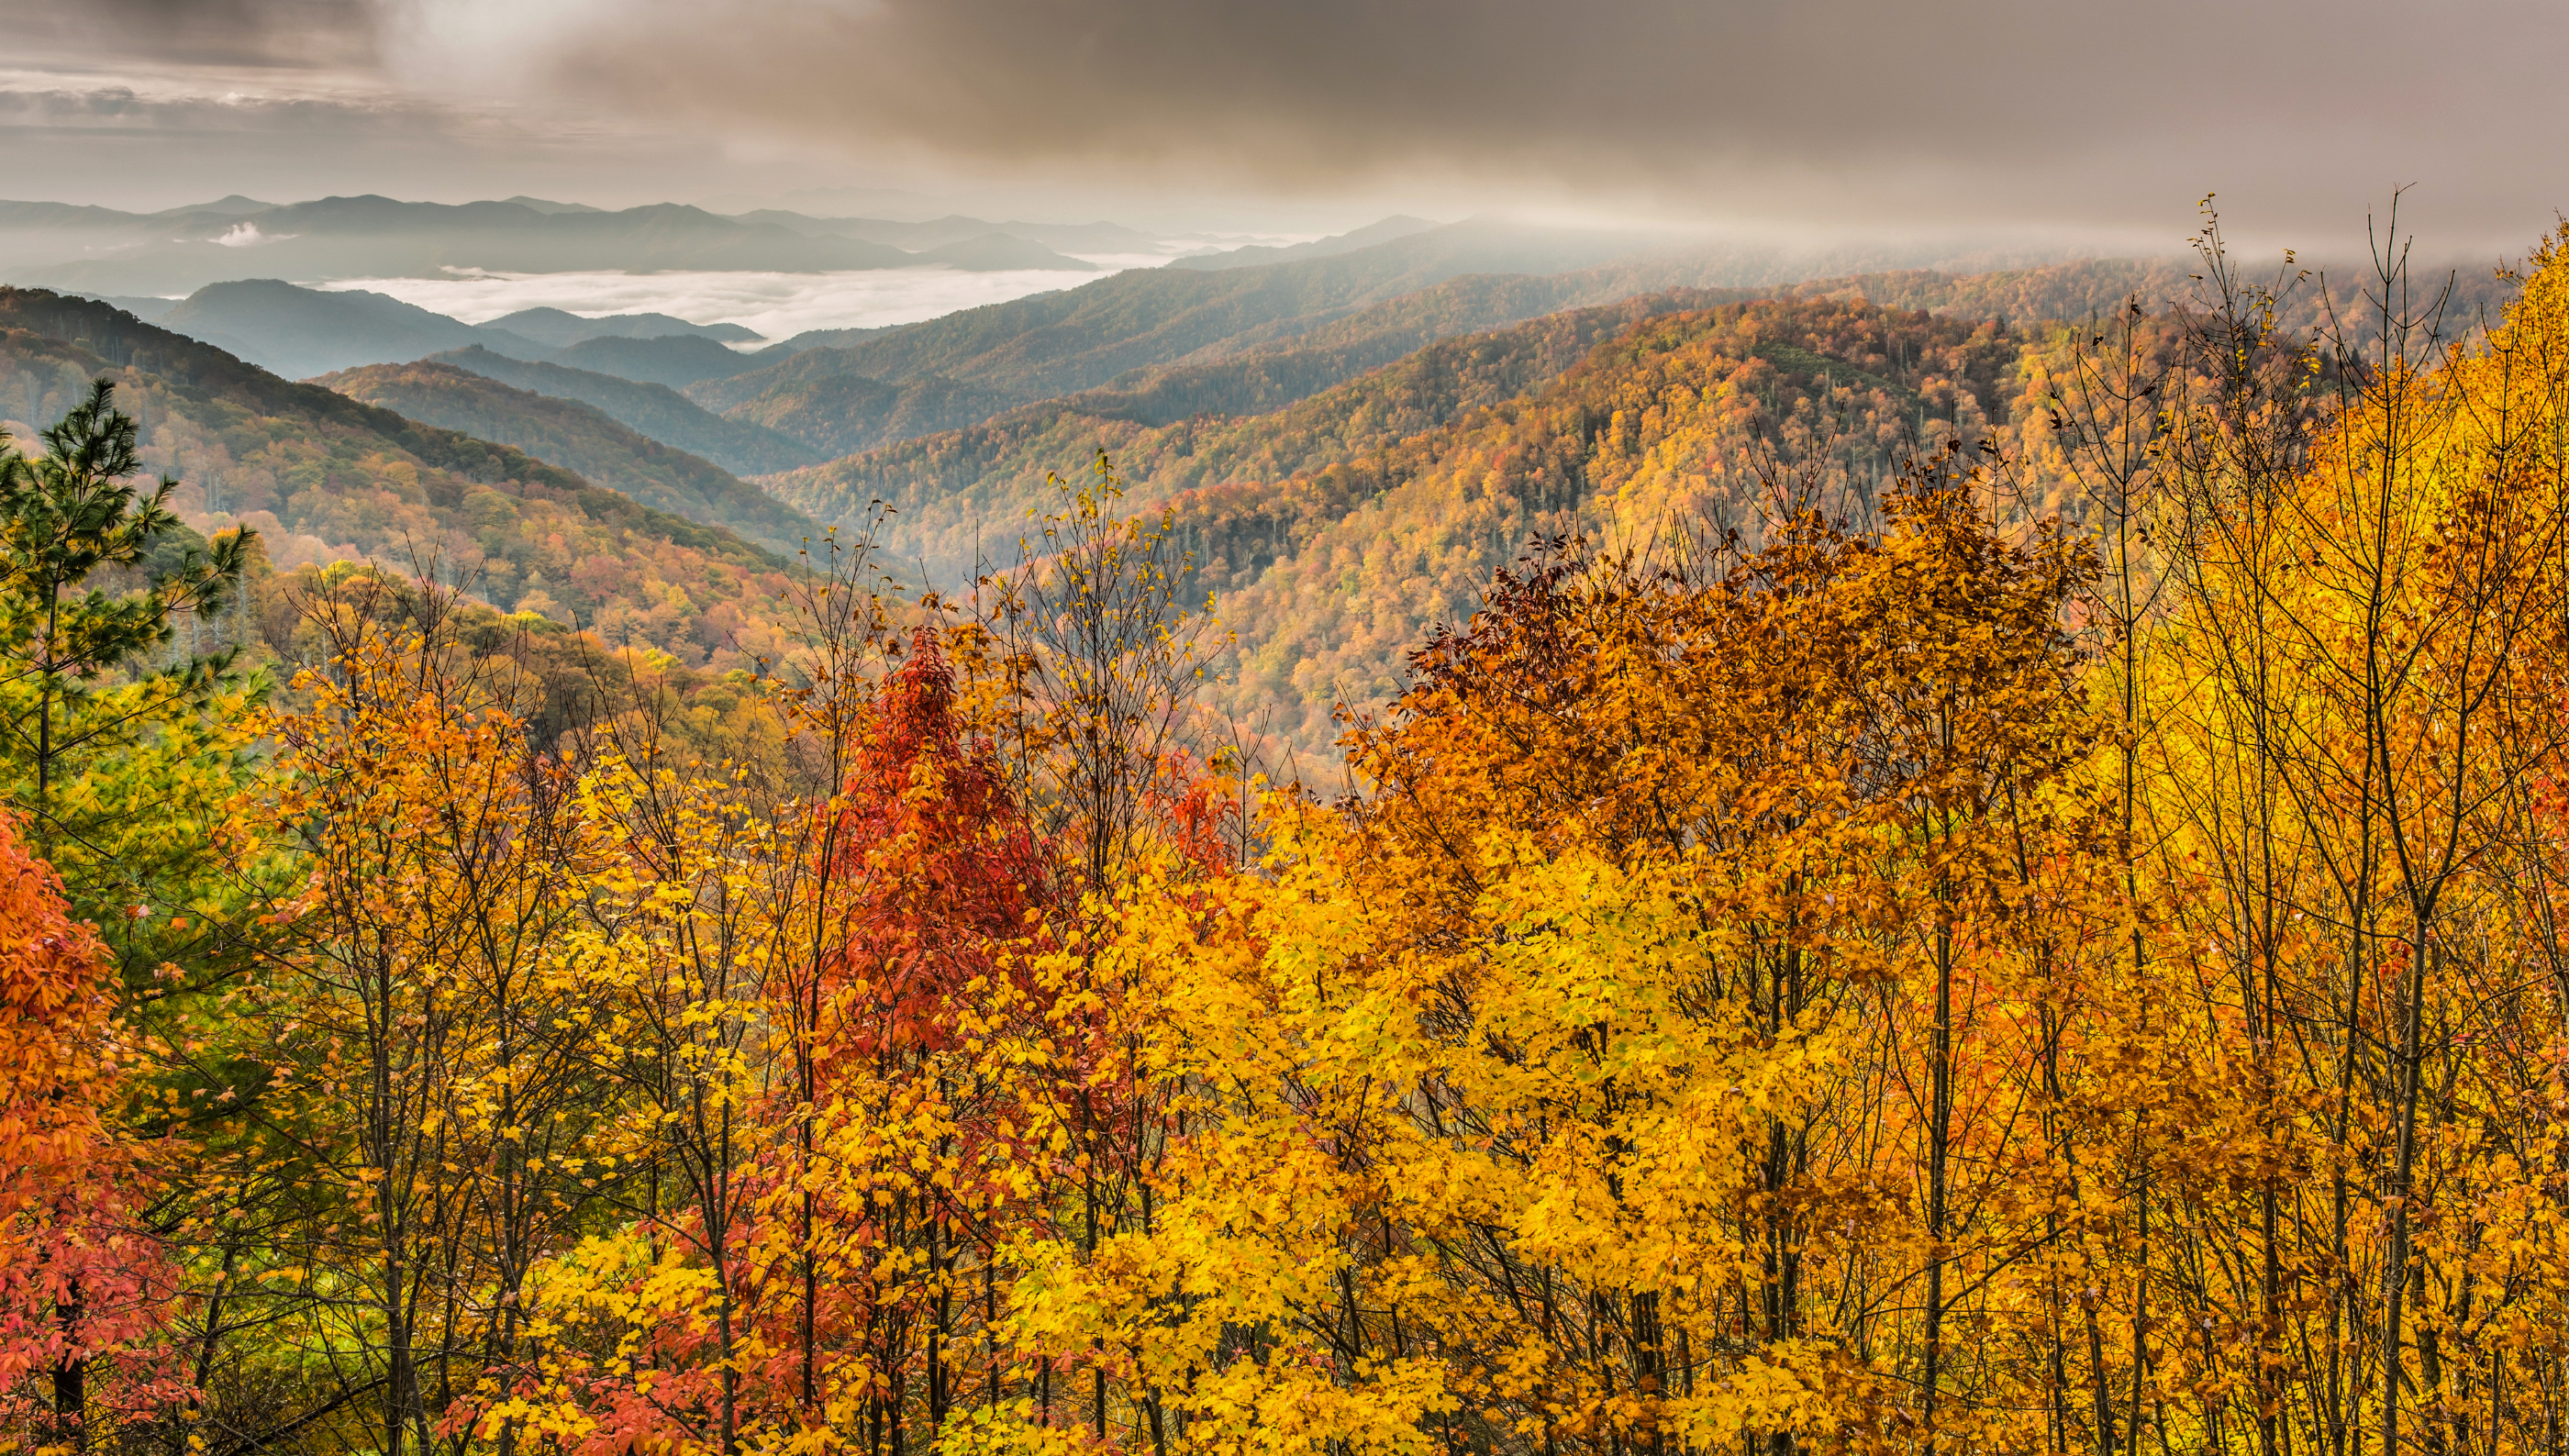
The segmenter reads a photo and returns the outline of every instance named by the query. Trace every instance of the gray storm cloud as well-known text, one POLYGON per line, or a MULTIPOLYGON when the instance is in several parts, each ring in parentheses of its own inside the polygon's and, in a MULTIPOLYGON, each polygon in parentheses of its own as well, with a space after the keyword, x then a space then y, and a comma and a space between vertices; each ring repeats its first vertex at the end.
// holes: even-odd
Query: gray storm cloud
POLYGON ((70 4, 33 0, 0 0, 0 18, 5 16, 14 59, 31 58, 106 68, 136 63, 245 69, 249 71, 363 67, 374 59, 374 0, 83 0, 70 4))
POLYGON ((2569 39, 2569 9, 2503 0, 2425 7, 2386 0, 2167 0, 2147 4, 1833 0, 1788 5, 1632 0, 1306 0, 1286 5, 1218 0, 774 0, 561 4, 517 30, 545 82, 599 104, 856 145, 901 141, 970 164, 1098 164, 1169 178, 1232 176, 1289 188, 1420 178, 1527 179, 1648 196, 1676 207, 1877 221, 1886 207, 1942 222, 2001 217, 2077 222, 2161 218, 2215 187, 2286 218, 2346 215, 2402 182, 2446 225, 2520 239, 2568 198, 2557 160, 2569 135, 2550 74, 2569 39))
POLYGON ((922 156, 965 176, 1083 175, 1162 187, 1316 193, 1414 185, 1497 200, 1520 188, 1690 215, 1871 225, 2003 223, 2166 229, 2206 189, 2284 228, 2354 225, 2397 183, 2416 184, 2408 202, 2455 242, 2521 244, 2569 200, 2569 113, 2553 105, 2553 71, 2569 37, 2569 8, 2508 0, 2420 7, 2402 0, 2237 0, 1718 3, 1665 0, 1305 0, 1292 4, 1211 0, 96 0, 78 7, 0 0, 0 12, 24 7, 38 49, 76 45, 199 66, 341 69, 426 101, 579 109, 594 147, 682 128, 744 146, 785 145, 848 158, 922 156))

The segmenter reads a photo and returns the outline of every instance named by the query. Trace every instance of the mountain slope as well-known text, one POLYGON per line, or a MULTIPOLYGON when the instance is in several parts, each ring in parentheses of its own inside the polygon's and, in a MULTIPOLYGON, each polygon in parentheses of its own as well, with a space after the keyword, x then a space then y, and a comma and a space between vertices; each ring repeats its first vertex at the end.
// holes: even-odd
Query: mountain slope
MULTIPOLYGON (((1273 409, 1441 338, 1671 288, 1728 289, 1733 297, 1776 296, 1815 276, 1841 275, 1864 264, 1904 260, 1917 249, 1848 248, 1795 250, 1730 242, 1663 246, 1594 263, 1594 254, 1627 247, 1634 240, 1469 221, 1338 255, 1215 271, 1137 270, 1084 286, 844 340, 800 336, 757 355, 776 364, 690 387, 690 398, 736 417, 760 394, 810 391, 815 380, 843 375, 892 382, 931 373, 990 389, 998 399, 1051 400, 1104 388, 1163 397, 1165 408, 1234 413, 1273 409)), ((802 429, 790 407, 759 414, 818 450, 834 447, 802 429)))
POLYGON ((819 530, 807 517, 702 459, 647 438, 588 405, 519 389, 456 366, 426 361, 408 364, 380 364, 318 377, 310 382, 420 422, 513 447, 649 506, 705 525, 720 526, 788 554, 819 530))
POLYGON ((1203 564, 1199 585, 1218 594, 1221 617, 1240 633, 1240 671, 1224 692, 1233 707, 1283 704, 1273 730, 1307 750, 1329 742, 1332 704, 1378 705, 1398 690, 1406 651, 1439 624, 1467 619, 1490 575, 1538 535, 1645 544, 1670 528, 1755 530, 1768 461, 1798 467, 1828 506, 1861 514, 1917 442, 1959 438, 1967 448, 2004 428, 2032 339, 2000 327, 1836 298, 1755 302, 1644 318, 1600 341, 1577 367, 1538 390, 1461 412, 1433 429, 1283 478, 1199 488, 1171 502, 1176 531, 1203 564))
POLYGON ((1105 221, 1077 224, 1012 221, 994 222, 962 215, 948 215, 921 223, 863 217, 816 217, 785 210, 760 210, 736 215, 744 223, 771 224, 809 235, 846 237, 878 242, 918 252, 994 233, 1025 239, 1063 252, 1142 253, 1154 250, 1160 242, 1157 236, 1105 221))
POLYGON ((1266 341, 1280 332, 1299 332, 1371 303, 1473 271, 1552 271, 1593 263, 1631 246, 1629 240, 1474 222, 1449 226, 1337 256, 1211 272, 1136 269, 1071 289, 968 310, 887 332, 845 348, 809 348, 768 367, 690 388, 689 397, 724 414, 768 391, 839 373, 889 382, 938 375, 1028 400, 1099 387, 1126 371, 1266 341))
POLYGON ((1440 224, 1417 217, 1396 214, 1348 232, 1303 243, 1284 245, 1250 245, 1217 252, 1197 254, 1174 260, 1169 266, 1182 269, 1213 271, 1333 255, 1359 249, 1432 229, 1440 224))
POLYGON ((724 419, 791 437, 825 459, 852 455, 883 444, 934 434, 984 420, 1015 402, 1009 396, 935 375, 890 384, 857 375, 832 374, 779 386, 731 410, 724 419))
POLYGON ((425 425, 318 387, 284 380, 195 340, 145 324, 98 302, 40 291, 0 287, 0 416, 14 432, 51 423, 99 376, 118 383, 118 404, 142 422, 148 468, 182 478, 177 506, 200 530, 242 521, 259 528, 278 567, 358 555, 434 567, 495 604, 596 626, 606 638, 656 646, 689 663, 726 663, 775 649, 770 606, 785 583, 785 563, 731 532, 654 510, 511 448, 425 425))
POLYGON ((917 254, 918 260, 963 271, 991 271, 1022 269, 1085 272, 1099 271, 1096 264, 1065 255, 1031 239, 994 231, 925 249, 917 254))
POLYGON ((682 334, 645 338, 606 336, 585 339, 546 355, 547 361, 632 380, 677 388, 761 368, 759 358, 737 352, 709 337, 682 334))
POLYGON ((762 336, 735 323, 699 324, 658 312, 583 317, 551 306, 523 309, 487 322, 486 327, 501 328, 545 346, 564 347, 597 337, 649 338, 688 334, 698 335, 726 343, 762 343, 762 336))
POLYGON ((922 562, 931 581, 951 585, 970 575, 975 553, 1010 539, 1028 510, 1045 499, 1047 473, 1074 475, 1101 450, 1113 455, 1136 507, 1200 488, 1245 480, 1278 480, 1350 459, 1537 387, 1578 364, 1601 341, 1650 316, 1720 301, 1718 294, 1691 291, 1639 297, 1609 306, 1553 314, 1505 330, 1442 340, 1364 373, 1330 350, 1289 351, 1154 373, 1139 388, 1101 390, 1027 406, 958 432, 917 439, 764 481, 770 491, 826 522, 856 524, 878 499, 897 509, 883 539, 896 559, 922 562), (1243 418, 1201 417, 1186 404, 1206 375, 1212 391, 1235 399, 1259 378, 1271 382, 1284 407, 1243 418), (1351 378, 1314 391, 1295 369, 1351 378))
MULTIPOLYGON (((1599 310, 1620 297, 1627 317, 1763 297, 1862 297, 1910 309, 1933 307, 1978 316, 2029 318, 2037 301, 2083 318, 2094 299, 2109 307, 2128 290, 2164 290, 2186 282, 2184 266, 2172 260, 2104 260, 1983 275, 1958 275, 1922 270, 1831 278, 1766 288, 1688 289, 1632 296, 1635 285, 1667 275, 1717 277, 1780 267, 1771 254, 1674 251, 1550 276, 1467 275, 1343 313, 1301 333, 1217 358, 1133 372, 1107 387, 1023 405, 962 430, 895 443, 766 482, 822 520, 853 520, 878 498, 902 511, 889 530, 904 557, 924 559, 939 580, 966 571, 981 542, 1012 532, 1049 471, 1074 472, 1099 450, 1111 451, 1132 474, 1138 500, 1221 482, 1310 470, 1437 422, 1436 391, 1421 375, 1448 367, 1449 353, 1424 345, 1582 305, 1599 310), (1349 402, 1386 393, 1414 401, 1373 427, 1306 426, 1309 420, 1368 418, 1381 407, 1349 402), (1307 442, 1281 454, 1270 437, 1307 442)), ((1504 332, 1471 341, 1470 348, 1508 356, 1521 345, 1504 332)), ((1519 341, 1547 337, 1554 324, 1513 334, 1519 341)), ((1517 389, 1540 383, 1538 372, 1513 375, 1517 389)), ((1556 374, 1575 360, 1555 353, 1546 367, 1556 374)))
POLYGON ((792 470, 816 463, 824 457, 798 442, 765 427, 712 414, 665 386, 562 365, 515 358, 477 346, 430 356, 425 362, 449 364, 540 395, 585 403, 631 430, 667 446, 694 454, 736 475, 755 475, 792 470))
MULTIPOLYGON (((2134 297, 2152 314, 2173 307, 2201 307, 2200 265, 2186 258, 2105 258, 1971 274, 1919 269, 1871 273, 1805 283, 1789 291, 1801 296, 1846 291, 1890 307, 1923 309, 1949 316, 2015 319, 2055 319, 2073 323, 2113 313, 2134 297)), ((2354 338, 2369 338, 2377 322, 2364 296, 2371 279, 2366 266, 2331 266, 2303 260, 2309 278, 2286 290, 2276 317, 2277 327, 2304 332, 2322 328, 2332 318, 2354 338)), ((2422 268, 2419 275, 2428 287, 2449 289, 2443 308, 2448 322, 2498 312, 2517 294, 2520 280, 2489 268, 2468 268, 2441 276, 2422 268)))
POLYGON ((208 284, 154 320, 158 325, 213 345, 241 359, 291 379, 371 363, 410 359, 475 343, 496 344, 526 352, 544 352, 531 341, 476 327, 373 291, 326 291, 304 288, 271 278, 208 284))

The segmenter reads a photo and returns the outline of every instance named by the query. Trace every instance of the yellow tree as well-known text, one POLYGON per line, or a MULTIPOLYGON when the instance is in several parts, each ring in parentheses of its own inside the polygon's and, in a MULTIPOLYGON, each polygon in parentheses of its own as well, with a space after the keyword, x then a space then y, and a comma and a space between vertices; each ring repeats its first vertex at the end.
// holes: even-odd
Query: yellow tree
POLYGON ((2562 1407, 2547 1346, 2522 1334, 2550 1318, 2544 1287, 2555 1257, 2532 1209, 2558 1207, 2530 1170, 2548 1156, 2550 1078, 2534 1052, 2560 1035, 2558 996, 2527 993, 2550 979, 2547 862, 2556 828, 2544 799, 2563 739, 2559 687, 2569 461, 2569 272, 2555 243, 2537 251, 2520 301, 2472 347, 2389 252, 2368 290, 2370 317, 2344 319, 2322 353, 2299 352, 2235 310, 2205 352, 2207 385, 2172 413, 2171 475, 2182 498, 2170 564, 2179 585, 2158 636, 2152 809, 2166 841, 2161 880, 2178 957, 2160 978, 2180 1036, 2246 1069, 2252 1124, 2224 1123, 2201 1143, 2253 1164, 2253 1204, 2187 1191, 2178 1251, 2193 1270, 2255 1269, 2255 1280, 2170 1274, 2171 1325, 2248 1332, 2241 1359, 2210 1337, 2195 1358, 2167 1338, 2157 1424, 2216 1442, 2230 1422, 2253 1420, 2263 1450, 2309 1442, 2333 1452, 2485 1449, 2542 1441, 2562 1407))
MULTIPOLYGON (((1850 539, 1800 517, 1756 556, 1669 574, 1618 559, 1576 556, 1504 582, 1468 631, 1435 645, 1393 720, 1349 739, 1374 791, 1341 813, 1280 806, 1274 875, 1135 888, 1110 958, 1133 986, 1144 1063, 1176 1110, 1152 1223, 1099 1244, 1029 1247, 1012 1327, 1028 1348, 1115 1350, 1134 1383, 1161 1391, 1186 1449, 1673 1448, 1862 1444, 1988 1422, 2017 1395, 2003 1372, 1948 1351, 1960 1320, 2006 1335, 1997 1284, 2042 1236, 2040 1166, 2018 1201, 2007 1191, 2042 1149, 2010 1133, 2008 1100, 2026 1101, 2040 1005, 2114 917, 2068 789, 2093 737, 2060 614, 2093 566, 2054 537, 2011 546, 1975 516, 1969 492, 1939 481, 1892 501, 1883 537, 1850 539)), ((1039 1438, 1001 1419, 977 1433, 996 1445, 1039 1438)))
POLYGON ((300 1372, 327 1380, 301 1424, 372 1405, 374 1443, 386 1453, 433 1446, 441 1424, 486 1368, 516 1359, 526 1282, 539 1257, 563 1240, 596 1186, 584 1168, 583 1135, 600 1110, 574 1030, 578 996, 550 972, 556 944, 585 899, 593 862, 571 831, 566 767, 534 746, 511 706, 524 693, 506 658, 476 659, 457 647, 445 618, 455 600, 432 587, 358 569, 306 604, 332 649, 328 667, 298 680, 311 705, 275 722, 284 787, 256 807, 266 844, 291 848, 303 874, 271 916, 285 925, 272 966, 236 996, 231 1015, 265 1033, 249 1115, 265 1135, 248 1149, 275 1158, 300 1193, 301 1218, 267 1232, 222 1231, 235 1252, 213 1296, 243 1321, 266 1327, 300 1372))

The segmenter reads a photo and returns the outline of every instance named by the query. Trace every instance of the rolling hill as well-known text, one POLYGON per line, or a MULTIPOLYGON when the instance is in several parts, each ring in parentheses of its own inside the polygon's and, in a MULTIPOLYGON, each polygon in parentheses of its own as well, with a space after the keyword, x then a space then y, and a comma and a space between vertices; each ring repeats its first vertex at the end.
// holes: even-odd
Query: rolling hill
POLYGON ((1511 398, 1465 407, 1434 427, 1398 439, 1361 421, 1367 393, 1350 388, 1306 401, 1309 437, 1323 445, 1291 474, 1197 488, 1168 503, 1178 534, 1203 564, 1200 580, 1240 638, 1238 667, 1224 694, 1236 711, 1281 704, 1271 730, 1307 752, 1332 740, 1332 705, 1378 706, 1398 691, 1407 651, 1440 624, 1466 620, 1495 569, 1517 557, 1531 538, 1569 535, 1644 545, 1670 528, 1757 531, 1762 458, 1802 468, 1828 507, 1860 515, 1919 442, 1956 438, 1967 447, 2008 429, 2028 354, 2052 337, 1842 298, 1758 301, 1651 315, 1609 332, 1567 373, 1511 398))
POLYGON ((588 338, 542 356, 546 361, 640 382, 678 388, 762 367, 762 361, 702 335, 682 334, 643 338, 604 336, 588 338))
POLYGON ((550 351, 534 341, 505 330, 474 326, 377 292, 358 290, 327 291, 301 287, 271 278, 211 283, 149 321, 194 338, 287 379, 374 363, 400 361, 475 344, 540 357, 550 351))
POLYGON ((1631 239, 1471 221, 1343 254, 1282 264, 1205 272, 1136 268, 1076 288, 963 311, 876 335, 844 348, 807 348, 767 367, 690 388, 690 398, 725 414, 765 393, 832 375, 850 375, 891 383, 938 375, 1024 401, 1100 387, 1129 370, 1235 349, 1303 331, 1375 302, 1471 272, 1549 272, 1597 262, 1632 247, 1631 239))
POLYGON ((510 447, 422 424, 316 386, 289 382, 199 341, 149 325, 95 300, 0 287, 0 418, 13 433, 51 423, 99 376, 118 383, 118 404, 141 422, 148 466, 185 482, 175 503, 199 530, 242 521, 259 529, 278 567, 358 556, 432 567, 496 605, 598 628, 604 640, 656 646, 685 662, 721 664, 775 648, 770 608, 788 570, 785 561, 727 530, 647 507, 510 447))
POLYGON ((786 210, 764 209, 736 215, 744 223, 777 225, 806 235, 847 237, 888 244, 918 253, 994 233, 1035 242, 1058 252, 1135 253, 1152 251, 1159 243, 1159 237, 1106 221, 1077 224, 985 220, 961 215, 950 215, 918 223, 863 217, 817 217, 786 210))
POLYGON ((883 445, 978 423, 1015 402, 1010 396, 938 376, 913 378, 894 384, 850 374, 828 374, 780 385, 731 410, 724 418, 792 438, 825 459, 844 457, 883 445))
POLYGON ((314 378, 312 383, 423 423, 509 446, 649 506, 702 524, 723 527, 789 555, 819 530, 807 517, 699 457, 649 439, 589 405, 519 389, 449 363, 378 364, 314 378))
POLYGON ((1478 220, 1420 231, 1349 251, 1258 265, 1134 270, 1061 293, 1039 295, 840 341, 796 338, 758 353, 773 364, 690 386, 688 396, 725 415, 758 418, 828 454, 837 448, 792 401, 816 393, 816 381, 840 375, 892 384, 935 375, 990 391, 993 416, 1012 403, 1054 400, 1101 389, 1160 397, 1160 409, 1238 413, 1274 408, 1453 334, 1497 327, 1550 312, 1681 287, 1727 289, 1769 297, 1816 277, 1840 278, 1870 262, 1907 261, 1918 248, 1787 249, 1764 245, 1693 243, 1636 250, 1635 236, 1531 229, 1478 220), (779 404, 751 406, 771 393, 779 404))
POLYGON ((430 356, 425 362, 449 364, 542 395, 588 404, 628 428, 655 441, 701 457, 734 474, 744 476, 788 471, 819 462, 824 456, 797 441, 759 425, 726 419, 707 411, 668 387, 556 364, 520 359, 475 346, 430 356))
POLYGON ((658 312, 583 317, 552 306, 523 309, 489 321, 483 326, 501 329, 550 347, 564 347, 598 337, 653 338, 674 335, 697 335, 728 344, 764 342, 762 336, 740 325, 727 323, 700 324, 658 312))
POLYGON ((1498 331, 1444 339, 1365 372, 1326 350, 1317 364, 1299 350, 1155 373, 1137 388, 1094 391, 1017 409, 966 429, 913 440, 764 481, 770 491, 826 522, 855 524, 878 499, 897 509, 884 538, 896 559, 922 562, 929 580, 951 587, 970 577, 976 553, 1008 541, 1027 511, 1043 501, 1048 473, 1074 474, 1101 450, 1114 456, 1136 508, 1201 488, 1240 481, 1281 480, 1350 459, 1537 387, 1578 364, 1602 340, 1649 316, 1721 301, 1724 295, 1689 291, 1644 296, 1601 307, 1556 313, 1498 331), (1214 415, 1190 408, 1199 387, 1236 399, 1264 379, 1283 407, 1214 415), (1286 371, 1305 366, 1323 378, 1323 388, 1286 371))

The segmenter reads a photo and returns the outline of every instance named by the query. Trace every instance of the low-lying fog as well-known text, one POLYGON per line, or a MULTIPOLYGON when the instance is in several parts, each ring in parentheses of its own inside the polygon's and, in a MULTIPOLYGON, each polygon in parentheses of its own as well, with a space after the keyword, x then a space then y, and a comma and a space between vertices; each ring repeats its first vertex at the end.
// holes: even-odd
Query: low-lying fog
POLYGON ((703 324, 734 322, 776 342, 808 330, 889 326, 1051 290, 1073 287, 1127 268, 1157 266, 1169 260, 1165 254, 1083 255, 1102 270, 1094 274, 1035 269, 974 272, 929 267, 811 273, 719 271, 516 273, 468 273, 444 278, 388 277, 339 279, 310 285, 327 290, 369 289, 476 325, 530 307, 549 306, 587 316, 657 311, 703 324))

